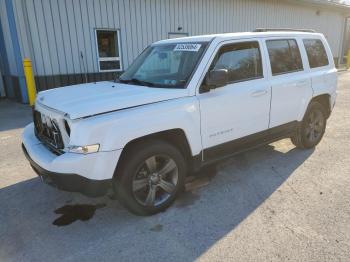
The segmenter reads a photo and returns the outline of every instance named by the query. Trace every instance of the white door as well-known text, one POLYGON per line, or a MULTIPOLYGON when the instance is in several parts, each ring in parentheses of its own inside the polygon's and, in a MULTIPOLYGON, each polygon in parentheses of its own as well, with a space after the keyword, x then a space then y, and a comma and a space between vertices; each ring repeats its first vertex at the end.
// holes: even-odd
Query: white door
POLYGON ((305 73, 304 69, 305 65, 303 63, 298 45, 298 41, 295 39, 268 39, 266 42, 267 52, 269 57, 270 65, 269 76, 272 89, 271 111, 270 116, 270 123, 269 127, 271 128, 290 123, 294 121, 299 121, 303 116, 308 103, 312 96, 311 80, 309 75, 305 73))
POLYGON ((201 131, 203 148, 206 149, 226 143, 267 129, 269 121, 270 100, 271 96, 270 87, 268 82, 264 76, 263 63, 264 55, 261 51, 259 40, 251 40, 243 42, 235 42, 227 44, 222 44, 212 62, 208 71, 215 69, 228 69, 228 74, 229 82, 224 86, 199 94, 198 97, 200 103, 201 123, 201 131))

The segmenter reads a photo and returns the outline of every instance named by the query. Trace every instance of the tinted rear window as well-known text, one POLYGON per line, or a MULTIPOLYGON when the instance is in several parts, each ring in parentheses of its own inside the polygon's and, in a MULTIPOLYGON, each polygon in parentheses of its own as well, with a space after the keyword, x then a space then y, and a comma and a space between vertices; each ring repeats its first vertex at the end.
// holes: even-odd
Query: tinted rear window
POLYGON ((303 67, 300 52, 296 40, 292 39, 284 39, 282 40, 270 40, 266 41, 267 46, 271 64, 272 74, 275 75, 298 71, 303 70, 303 67))
POLYGON ((317 39, 304 39, 303 41, 307 54, 310 67, 311 68, 313 68, 325 66, 329 64, 329 63, 326 51, 324 46, 321 40, 317 39))

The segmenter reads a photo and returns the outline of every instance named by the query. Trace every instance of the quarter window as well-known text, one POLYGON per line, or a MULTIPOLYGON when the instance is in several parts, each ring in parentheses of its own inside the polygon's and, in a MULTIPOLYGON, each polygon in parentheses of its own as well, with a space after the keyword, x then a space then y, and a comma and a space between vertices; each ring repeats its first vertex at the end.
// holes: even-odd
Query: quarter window
POLYGON ((296 40, 292 39, 287 39, 285 40, 270 40, 266 41, 268 51, 271 65, 272 75, 276 75, 288 73, 303 70, 303 67, 300 52, 296 40))
POLYGON ((247 42, 227 45, 222 47, 219 51, 212 65, 210 70, 217 69, 227 69, 229 82, 237 82, 241 81, 254 79, 263 77, 261 59, 260 51, 259 47, 259 43, 254 41, 255 42, 247 42))
POLYGON ((113 30, 96 30, 96 34, 98 50, 98 61, 99 71, 116 71, 121 70, 121 63, 119 47, 119 31, 113 30))
POLYGON ((317 39, 304 39, 303 41, 307 54, 310 68, 313 68, 325 66, 329 64, 329 63, 326 51, 323 44, 321 40, 317 39))

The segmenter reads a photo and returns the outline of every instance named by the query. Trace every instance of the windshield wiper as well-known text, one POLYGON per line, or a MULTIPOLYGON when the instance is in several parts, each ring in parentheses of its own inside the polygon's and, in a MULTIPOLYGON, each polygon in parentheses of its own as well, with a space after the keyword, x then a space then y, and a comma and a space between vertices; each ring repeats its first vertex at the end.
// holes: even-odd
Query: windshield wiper
POLYGON ((119 79, 120 82, 125 83, 133 83, 139 85, 143 85, 151 87, 155 86, 154 85, 153 83, 141 80, 136 78, 131 78, 133 79, 119 79))
POLYGON ((141 80, 136 78, 133 78, 130 80, 134 83, 144 85, 151 87, 155 86, 154 85, 153 83, 141 80))

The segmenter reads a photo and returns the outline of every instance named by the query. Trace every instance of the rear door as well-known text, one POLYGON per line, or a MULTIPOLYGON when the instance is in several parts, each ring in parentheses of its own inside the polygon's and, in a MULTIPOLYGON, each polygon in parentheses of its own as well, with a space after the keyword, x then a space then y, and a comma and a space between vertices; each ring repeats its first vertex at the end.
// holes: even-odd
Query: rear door
POLYGON ((306 107, 312 96, 311 79, 304 71, 305 65, 300 50, 301 40, 294 38, 272 38, 265 41, 267 56, 269 59, 269 78, 272 90, 270 120, 269 127, 271 128, 280 126, 298 121, 302 118, 306 107))

